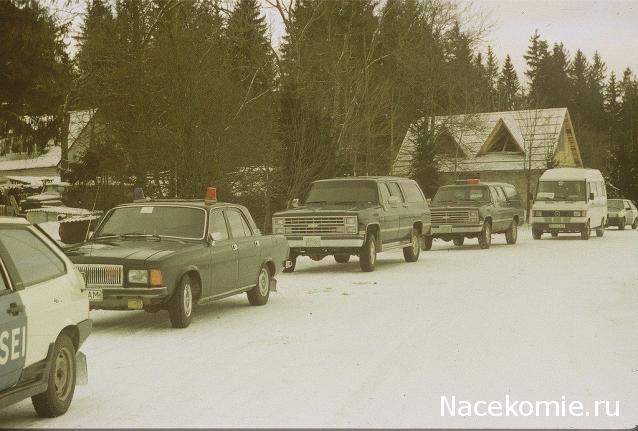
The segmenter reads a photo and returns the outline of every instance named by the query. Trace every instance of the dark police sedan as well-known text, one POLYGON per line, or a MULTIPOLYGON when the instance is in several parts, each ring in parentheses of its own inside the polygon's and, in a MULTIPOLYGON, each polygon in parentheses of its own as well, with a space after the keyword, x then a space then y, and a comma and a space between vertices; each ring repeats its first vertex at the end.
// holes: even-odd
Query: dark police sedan
POLYGON ((146 200, 118 206, 107 212, 88 242, 67 248, 66 253, 85 277, 91 309, 119 310, 142 309, 152 312, 167 309, 173 327, 182 328, 190 324, 194 304, 200 304, 246 292, 251 305, 264 305, 268 301, 270 290, 276 288, 274 276, 284 268, 288 254, 288 246, 284 236, 265 236, 260 233, 247 209, 243 206, 207 200, 146 200))

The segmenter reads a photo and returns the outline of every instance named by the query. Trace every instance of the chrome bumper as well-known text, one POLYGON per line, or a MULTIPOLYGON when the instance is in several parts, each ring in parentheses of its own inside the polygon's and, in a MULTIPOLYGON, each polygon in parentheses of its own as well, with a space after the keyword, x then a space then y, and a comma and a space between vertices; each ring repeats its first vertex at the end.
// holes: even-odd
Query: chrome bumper
POLYGON ((466 226, 452 226, 451 230, 447 229, 443 229, 438 226, 432 226, 431 231, 431 235, 441 235, 452 234, 473 233, 477 233, 482 231, 483 227, 482 225, 470 225, 466 226))
POLYGON ((313 248, 322 249, 320 248, 358 247, 362 247, 364 243, 364 238, 342 239, 326 239, 322 238, 319 244, 310 244, 303 240, 295 240, 289 239, 288 242, 290 248, 302 248, 306 249, 313 248))
POLYGON ((114 287, 109 287, 91 286, 87 289, 98 289, 102 291, 105 299, 108 297, 124 297, 147 298, 159 298, 167 296, 168 292, 167 287, 136 288, 114 287))

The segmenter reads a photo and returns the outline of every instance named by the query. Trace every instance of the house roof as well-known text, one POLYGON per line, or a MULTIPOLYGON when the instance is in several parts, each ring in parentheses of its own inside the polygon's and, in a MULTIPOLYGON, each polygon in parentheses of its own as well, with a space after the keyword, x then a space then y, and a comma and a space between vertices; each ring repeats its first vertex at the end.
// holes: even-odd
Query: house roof
MULTIPOLYGON (((565 120, 569 119, 567 108, 497 112, 435 117, 435 128, 440 132, 447 130, 463 151, 464 157, 455 161, 447 156, 439 158, 440 168, 443 172, 458 171, 507 170, 520 170, 524 168, 524 160, 531 159, 531 169, 545 169, 547 165, 547 158, 554 155, 560 144, 560 136, 565 120), (523 152, 485 152, 489 147, 488 140, 502 128, 506 130, 523 152)), ((411 126, 403 142, 393 165, 392 173, 398 175, 409 175, 416 146, 415 135, 411 126)))
MULTIPOLYGON (((61 159, 61 147, 54 145, 53 140, 50 140, 46 147, 45 151, 39 154, 26 156, 21 154, 11 154, 0 157, 0 172, 5 171, 14 171, 41 168, 56 167, 59 163, 61 159)), ((69 124, 68 147, 71 148, 85 127, 93 116, 96 110, 75 111, 69 112, 69 124)))

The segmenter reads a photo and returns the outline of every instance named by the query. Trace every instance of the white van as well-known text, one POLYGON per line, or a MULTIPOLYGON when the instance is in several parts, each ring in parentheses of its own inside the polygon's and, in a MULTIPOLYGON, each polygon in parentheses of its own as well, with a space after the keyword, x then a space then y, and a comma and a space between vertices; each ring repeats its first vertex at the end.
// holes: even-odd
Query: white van
POLYGON ((595 169, 573 168, 557 168, 545 171, 541 176, 538 182, 530 220, 534 239, 540 239, 544 232, 550 232, 553 237, 557 237, 560 232, 580 233, 583 240, 589 240, 591 229, 595 229, 597 237, 602 237, 608 216, 605 180, 600 172, 595 169))

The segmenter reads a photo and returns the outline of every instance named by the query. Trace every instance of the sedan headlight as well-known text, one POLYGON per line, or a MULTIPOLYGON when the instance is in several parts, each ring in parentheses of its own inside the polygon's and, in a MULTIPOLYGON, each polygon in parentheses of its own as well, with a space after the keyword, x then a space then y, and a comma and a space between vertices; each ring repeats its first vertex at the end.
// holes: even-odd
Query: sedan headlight
POLYGON ((134 284, 148 284, 149 280, 149 274, 148 270, 129 270, 128 273, 128 282, 134 284))
POLYGON ((163 282, 162 274, 160 269, 140 270, 132 269, 127 272, 127 279, 130 284, 141 284, 153 286, 162 286, 163 282))
POLYGON ((584 215, 583 212, 584 211, 574 211, 573 214, 574 217, 580 217, 584 215))

